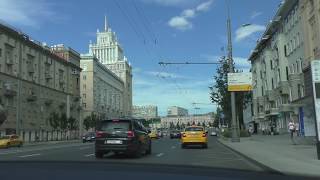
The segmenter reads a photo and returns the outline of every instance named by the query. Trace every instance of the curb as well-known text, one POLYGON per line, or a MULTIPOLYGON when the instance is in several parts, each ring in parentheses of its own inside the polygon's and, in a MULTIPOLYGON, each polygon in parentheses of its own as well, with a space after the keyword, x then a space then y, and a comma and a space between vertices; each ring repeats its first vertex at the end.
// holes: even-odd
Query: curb
POLYGON ((67 141, 51 141, 43 142, 27 143, 23 144, 23 146, 28 146, 26 147, 30 146, 45 145, 56 144, 71 143, 80 142, 80 140, 71 140, 67 141))
POLYGON ((285 175, 285 174, 277 170, 265 165, 266 164, 261 163, 254 159, 246 155, 241 152, 230 147, 222 142, 220 141, 222 140, 218 139, 218 143, 222 145, 233 152, 241 156, 246 159, 250 162, 257 166, 258 166, 268 173, 272 174, 281 175, 285 175))

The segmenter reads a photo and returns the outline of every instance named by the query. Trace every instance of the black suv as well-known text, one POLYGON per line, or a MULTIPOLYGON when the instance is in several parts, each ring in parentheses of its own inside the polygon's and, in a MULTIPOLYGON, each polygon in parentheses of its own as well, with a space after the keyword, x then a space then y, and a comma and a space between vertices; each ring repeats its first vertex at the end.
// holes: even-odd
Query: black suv
POLYGON ((96 130, 95 153, 95 158, 103 158, 104 154, 111 152, 118 153, 124 153, 131 156, 135 156, 140 157, 143 153, 147 154, 151 154, 151 141, 148 135, 148 131, 142 124, 142 123, 137 120, 133 119, 113 119, 109 120, 104 120, 98 123, 96 130))

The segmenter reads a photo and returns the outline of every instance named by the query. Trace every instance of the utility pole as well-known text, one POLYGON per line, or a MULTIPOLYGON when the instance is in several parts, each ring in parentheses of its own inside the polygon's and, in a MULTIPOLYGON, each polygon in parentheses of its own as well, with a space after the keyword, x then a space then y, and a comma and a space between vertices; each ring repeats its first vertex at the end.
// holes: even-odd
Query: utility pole
MULTIPOLYGON (((232 40, 231 27, 230 8, 230 2, 231 1, 227 0, 227 27, 228 45, 228 57, 229 69, 229 73, 233 73, 234 71, 232 53, 232 40)), ((239 137, 236 114, 235 101, 235 92, 231 91, 231 109, 232 123, 231 128, 232 132, 232 136, 231 141, 234 142, 240 142, 240 137, 239 137)))

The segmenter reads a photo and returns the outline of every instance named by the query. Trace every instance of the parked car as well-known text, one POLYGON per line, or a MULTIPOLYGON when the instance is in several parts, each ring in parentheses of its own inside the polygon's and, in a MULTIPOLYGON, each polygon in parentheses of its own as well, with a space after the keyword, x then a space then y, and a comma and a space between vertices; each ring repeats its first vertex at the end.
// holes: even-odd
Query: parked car
POLYGON ((118 153, 124 153, 128 155, 133 156, 139 157, 143 154, 151 154, 152 147, 150 138, 148 135, 148 130, 144 127, 142 123, 136 120, 132 119, 113 119, 109 120, 104 120, 98 123, 96 130, 95 153, 95 158, 103 158, 104 154, 111 152, 118 153))
POLYGON ((20 139, 18 135, 6 135, 1 137, 0 138, 0 148, 18 147, 22 147, 23 143, 23 140, 20 139))
POLYGON ((90 142, 96 141, 95 140, 95 132, 90 132, 86 133, 86 134, 82 136, 82 139, 83 143, 90 142))
POLYGON ((180 131, 176 130, 172 130, 170 133, 170 137, 171 139, 176 138, 181 138, 181 134, 180 131))

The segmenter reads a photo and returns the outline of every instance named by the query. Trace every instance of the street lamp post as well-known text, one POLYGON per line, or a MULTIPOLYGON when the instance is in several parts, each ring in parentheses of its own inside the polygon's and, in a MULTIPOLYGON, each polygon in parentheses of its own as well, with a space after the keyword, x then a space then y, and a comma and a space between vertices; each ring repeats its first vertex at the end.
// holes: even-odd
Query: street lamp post
MULTIPOLYGON (((229 0, 227 0, 227 11, 228 15, 227 20, 227 27, 228 45, 228 58, 229 68, 229 72, 232 73, 234 72, 233 62, 232 55, 232 44, 231 31, 231 27, 230 8, 230 4, 229 0)), ((240 142, 240 137, 239 137, 236 114, 235 101, 235 92, 231 91, 231 108, 232 124, 231 128, 232 132, 232 136, 231 141, 234 142, 240 142)))

